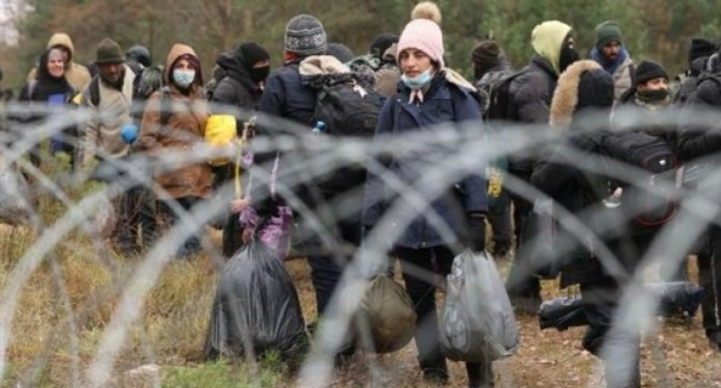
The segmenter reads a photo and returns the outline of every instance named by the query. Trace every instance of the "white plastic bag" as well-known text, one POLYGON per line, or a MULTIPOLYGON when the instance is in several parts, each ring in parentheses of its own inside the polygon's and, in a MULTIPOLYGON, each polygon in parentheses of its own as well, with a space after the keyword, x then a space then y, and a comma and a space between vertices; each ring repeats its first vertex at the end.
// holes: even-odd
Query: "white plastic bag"
POLYGON ((468 249, 454 259, 451 272, 447 277, 447 285, 444 308, 441 318, 441 343, 445 356, 452 360, 470 362, 488 362, 515 354, 519 344, 519 331, 512 306, 501 277, 493 259, 488 252, 476 256, 468 249))

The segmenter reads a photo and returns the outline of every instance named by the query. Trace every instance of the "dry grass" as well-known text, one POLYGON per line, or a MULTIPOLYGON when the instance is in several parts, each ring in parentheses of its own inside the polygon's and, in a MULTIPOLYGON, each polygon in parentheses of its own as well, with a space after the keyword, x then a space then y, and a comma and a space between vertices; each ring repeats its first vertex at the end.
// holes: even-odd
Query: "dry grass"
MULTIPOLYGON (((25 386, 70 387, 74 374, 84 373, 96 351, 102 334, 118 302, 120 293, 132 278, 139 263, 138 258, 125 258, 114 255, 108 246, 94 247, 83 233, 75 233, 55 249, 55 260, 49 256, 24 286, 12 328, 9 356, 10 368, 0 386, 13 386, 20 381, 25 386)), ((133 327, 115 368, 120 373, 154 361, 163 367, 163 386, 210 386, 208 381, 214 381, 214 387, 250 386, 254 381, 245 367, 220 363, 201 364, 202 352, 218 267, 209 256, 203 255, 192 260, 169 263, 145 303, 142 320, 133 327)), ((522 347, 516 356, 495 365, 498 387, 602 387, 597 360, 579 347, 583 329, 572 329, 566 332, 539 331, 536 318, 518 317, 522 330, 522 347)), ((691 326, 667 323, 659 333, 644 342, 642 366, 644 387, 721 387, 721 357, 708 349, 698 316, 691 326)), ((415 358, 415 347, 411 344, 399 352, 385 356, 356 355, 354 361, 335 375, 333 387, 364 387, 369 386, 424 387, 415 358)), ((8 276, 35 237, 27 229, 0 227, 0 290, 7 285, 8 276)), ((312 321, 316 314, 309 267, 301 259, 287 262, 287 268, 295 280, 307 322, 312 321)), ((277 366, 267 364, 258 380, 263 387, 294 385, 290 377, 281 375, 277 366)), ((464 386, 465 374, 461 364, 451 363, 452 386, 464 386)), ((552 281, 544 285, 547 297, 558 295, 557 287, 552 281)), ((216 232, 209 240, 218 245, 216 232)))

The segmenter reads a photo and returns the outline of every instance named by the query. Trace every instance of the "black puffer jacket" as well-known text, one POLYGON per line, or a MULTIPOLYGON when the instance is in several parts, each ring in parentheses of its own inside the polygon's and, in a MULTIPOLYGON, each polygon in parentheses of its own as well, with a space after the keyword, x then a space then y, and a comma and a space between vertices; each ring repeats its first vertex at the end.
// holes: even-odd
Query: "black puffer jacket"
POLYGON ((702 114, 709 109, 718 109, 721 105, 721 74, 706 74, 701 77, 697 90, 689 99, 683 111, 681 128, 678 140, 678 151, 683 161, 688 161, 721 152, 721 132, 719 132, 717 127, 709 126, 704 128, 693 126, 689 124, 692 118, 698 114, 702 114))
MULTIPOLYGON (((534 55, 528 65, 521 70, 521 74, 511 81, 509 88, 516 120, 522 123, 541 125, 548 123, 551 102, 556 86, 557 76, 550 63, 538 55, 534 55)), ((523 157, 511 156, 509 160, 509 172, 516 176, 526 180, 530 179, 534 161, 532 157, 523 157)))
POLYGON ((690 98, 696 91, 698 88, 698 84, 702 73, 706 72, 707 65, 711 63, 709 60, 710 57, 703 57, 695 60, 686 75, 681 82, 674 96, 674 103, 681 106, 685 105, 690 98))
POLYGON ((521 70, 522 74, 513 80, 511 82, 509 90, 517 113, 517 119, 524 123, 548 123, 551 101, 555 90, 558 77, 550 63, 538 55, 534 55, 529 64, 521 70))

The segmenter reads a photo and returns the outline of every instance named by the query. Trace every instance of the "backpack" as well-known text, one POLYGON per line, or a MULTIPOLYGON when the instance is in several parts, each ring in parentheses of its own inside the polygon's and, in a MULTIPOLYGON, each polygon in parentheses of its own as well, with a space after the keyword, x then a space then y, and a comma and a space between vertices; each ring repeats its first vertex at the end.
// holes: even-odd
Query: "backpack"
POLYGON ((641 226, 659 226, 664 224, 675 216, 678 206, 674 201, 679 165, 672 144, 661 136, 656 136, 643 131, 629 131, 607 135, 604 139, 602 146, 609 157, 641 169, 646 172, 645 183, 641 181, 639 187, 633 187, 627 192, 623 192, 620 203, 628 209, 627 213, 634 214, 634 222, 641 226))
POLYGON ((526 72, 524 70, 513 72, 509 70, 507 71, 497 71, 488 73, 481 78, 476 85, 477 90, 481 100, 482 116, 484 120, 517 120, 518 116, 517 110, 514 105, 510 90, 511 81, 526 72))
POLYGON ((161 89, 163 86, 163 69, 159 66, 151 66, 144 69, 140 75, 136 77, 136 83, 133 94, 133 99, 144 101, 154 92, 161 89))
MULTIPOLYGON (((491 104, 493 92, 498 98, 499 86, 505 81, 510 80, 509 77, 514 74, 511 70, 502 70, 498 71, 494 71, 484 74, 475 86, 480 100, 482 117, 485 119, 490 119, 491 104)), ((500 109, 497 104, 494 108, 494 116, 500 115, 500 109)), ((500 117, 492 117, 495 118, 502 118, 500 117)))
MULTIPOLYGON (((330 136, 371 138, 375 133, 375 129, 382 103, 380 95, 374 91, 363 88, 352 73, 340 73, 336 74, 326 74, 315 79, 310 85, 317 89, 317 96, 314 117, 316 128, 323 127, 322 133, 330 136)), ((337 193, 345 192, 365 182, 365 168, 361 166, 349 166, 337 170, 320 179, 319 186, 323 191, 337 193)))
POLYGON ((314 85, 318 90, 314 116, 315 123, 322 122, 326 125, 324 133, 334 136, 370 137, 374 135, 379 113, 382 106, 380 95, 374 91, 363 88, 357 81, 353 74, 341 73, 343 74, 331 74, 322 76, 314 85))

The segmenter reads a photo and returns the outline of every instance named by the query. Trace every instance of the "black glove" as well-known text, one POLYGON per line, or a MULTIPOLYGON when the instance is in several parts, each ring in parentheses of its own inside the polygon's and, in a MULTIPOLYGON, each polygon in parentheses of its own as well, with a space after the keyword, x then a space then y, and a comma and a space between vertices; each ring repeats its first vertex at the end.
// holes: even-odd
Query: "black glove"
POLYGON ((484 215, 479 213, 470 214, 467 222, 468 224, 468 241, 469 247, 473 253, 480 253, 484 252, 485 248, 486 233, 485 228, 486 228, 484 215))

